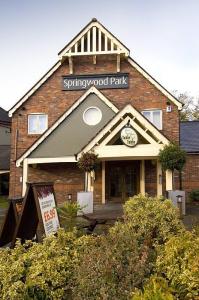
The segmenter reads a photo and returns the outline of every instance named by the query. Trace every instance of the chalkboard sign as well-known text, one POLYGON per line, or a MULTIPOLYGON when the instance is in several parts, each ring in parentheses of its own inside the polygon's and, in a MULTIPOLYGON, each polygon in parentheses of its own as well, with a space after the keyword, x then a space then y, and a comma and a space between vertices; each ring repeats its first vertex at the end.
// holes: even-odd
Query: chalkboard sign
POLYGON ((21 215, 17 224, 13 238, 12 242, 11 247, 14 247, 17 238, 21 239, 22 241, 35 239, 40 242, 43 238, 43 237, 56 232, 60 226, 56 208, 56 202, 52 183, 29 183, 27 187, 27 191, 23 203, 21 215))

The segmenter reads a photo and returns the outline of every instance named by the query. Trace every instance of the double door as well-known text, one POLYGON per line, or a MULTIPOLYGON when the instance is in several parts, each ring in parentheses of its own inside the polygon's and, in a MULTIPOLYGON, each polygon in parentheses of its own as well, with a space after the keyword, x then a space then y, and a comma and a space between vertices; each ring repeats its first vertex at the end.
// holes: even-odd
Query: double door
POLYGON ((133 196, 137 194, 139 190, 139 180, 140 176, 139 167, 139 162, 137 161, 120 161, 118 162, 107 162, 107 166, 106 170, 107 178, 106 182, 107 190, 107 197, 110 202, 125 202, 128 198, 133 196))

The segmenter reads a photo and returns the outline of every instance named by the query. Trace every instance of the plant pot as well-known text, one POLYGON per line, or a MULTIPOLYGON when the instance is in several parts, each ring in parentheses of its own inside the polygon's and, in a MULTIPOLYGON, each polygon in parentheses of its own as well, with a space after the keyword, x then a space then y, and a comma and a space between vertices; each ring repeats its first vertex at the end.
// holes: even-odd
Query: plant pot
POLYGON ((79 211, 77 215, 79 216, 80 215, 93 213, 93 192, 87 192, 81 191, 83 192, 78 192, 77 195, 77 202, 80 206, 81 207, 81 211, 79 211))

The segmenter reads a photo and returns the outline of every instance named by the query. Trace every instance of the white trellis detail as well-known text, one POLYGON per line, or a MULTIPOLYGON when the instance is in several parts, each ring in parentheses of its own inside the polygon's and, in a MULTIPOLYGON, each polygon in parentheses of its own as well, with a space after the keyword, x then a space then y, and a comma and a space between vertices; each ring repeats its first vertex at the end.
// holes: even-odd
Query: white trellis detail
POLYGON ((64 57, 68 57, 86 55, 115 54, 123 54, 128 57, 130 53, 128 48, 127 48, 116 38, 102 25, 95 19, 94 19, 84 28, 82 32, 76 36, 76 38, 72 40, 72 42, 67 45, 59 54, 60 59, 63 59, 64 57))

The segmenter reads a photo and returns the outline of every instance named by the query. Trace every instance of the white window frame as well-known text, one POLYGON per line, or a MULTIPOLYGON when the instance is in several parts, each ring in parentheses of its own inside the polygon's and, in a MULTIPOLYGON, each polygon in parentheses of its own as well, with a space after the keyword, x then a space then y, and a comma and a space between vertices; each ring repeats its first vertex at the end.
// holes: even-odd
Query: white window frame
POLYGON ((102 113, 101 109, 95 106, 91 106, 87 108, 86 108, 84 112, 83 113, 83 120, 86 125, 91 126, 95 126, 99 124, 101 122, 102 118, 102 113), (93 124, 89 124, 86 120, 85 115, 90 109, 96 109, 99 113, 100 119, 97 123, 93 124))
POLYGON ((150 120, 149 120, 157 129, 161 130, 163 129, 163 125, 162 110, 160 109, 146 109, 142 111, 143 116, 148 120, 149 119, 144 116, 144 112, 150 112, 150 120), (158 112, 156 111, 160 112, 160 127, 161 128, 157 127, 156 126, 153 122, 153 112, 158 112))
POLYGON ((31 113, 29 114, 28 115, 28 135, 40 135, 48 129, 48 115, 45 113, 31 113), (40 115, 45 116, 46 116, 46 126, 45 130, 44 130, 40 132, 30 132, 29 123, 29 117, 32 116, 42 116, 40 115))

